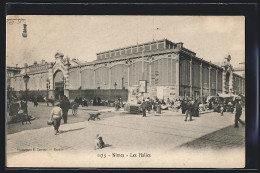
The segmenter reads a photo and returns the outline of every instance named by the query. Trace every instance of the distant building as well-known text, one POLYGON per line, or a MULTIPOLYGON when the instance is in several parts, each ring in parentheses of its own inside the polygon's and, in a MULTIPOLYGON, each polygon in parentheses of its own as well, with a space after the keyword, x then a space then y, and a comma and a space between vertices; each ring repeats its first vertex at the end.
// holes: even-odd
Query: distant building
POLYGON ((6 84, 8 91, 10 88, 10 90, 14 89, 11 87, 11 78, 12 78, 17 75, 20 75, 21 70, 20 68, 16 66, 17 67, 13 67, 7 66, 6 73, 6 84))
POLYGON ((22 77, 26 73, 31 77, 28 86, 30 92, 37 92, 46 95, 46 84, 49 80, 49 96, 60 98, 63 94, 67 95, 71 100, 78 96, 87 97, 100 96, 104 99, 112 98, 117 95, 121 95, 125 100, 129 97, 146 97, 164 99, 170 98, 171 99, 186 96, 196 98, 200 98, 222 93, 245 94, 245 79, 241 76, 235 73, 231 63, 231 56, 226 57, 222 65, 217 65, 204 60, 196 56, 196 53, 184 47, 182 43, 174 43, 166 39, 135 45, 103 52, 97 53, 97 60, 90 62, 80 62, 76 59, 64 58, 63 53, 56 53, 54 63, 48 63, 44 61, 38 64, 36 62, 30 66, 26 65, 22 67, 20 73, 11 77, 11 86, 19 93, 24 92, 25 86, 22 77), (147 86, 146 93, 138 94, 141 79, 147 82, 147 86))

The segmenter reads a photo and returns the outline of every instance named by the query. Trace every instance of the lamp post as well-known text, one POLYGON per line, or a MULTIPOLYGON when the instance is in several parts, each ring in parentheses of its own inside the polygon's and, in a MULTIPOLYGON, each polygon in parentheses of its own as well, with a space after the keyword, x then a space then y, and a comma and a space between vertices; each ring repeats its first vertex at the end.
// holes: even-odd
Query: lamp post
POLYGON ((46 80, 47 84, 46 82, 47 94, 47 106, 49 106, 49 95, 50 83, 49 79, 46 80))
POLYGON ((27 89, 27 85, 29 81, 30 77, 26 74, 27 75, 24 75, 23 79, 25 83, 26 87, 26 110, 25 111, 28 116, 27 102, 29 101, 27 101, 28 99, 27 89))
POLYGON ((124 77, 122 77, 122 89, 124 89, 124 77))
POLYGON ((66 88, 66 79, 67 78, 63 77, 64 87, 65 90, 66 88))
POLYGON ((184 98, 186 101, 186 87, 184 85, 184 98))
MULTIPOLYGON (((64 87, 63 92, 63 96, 62 96, 63 98, 65 94, 64 90, 65 92, 66 86, 66 78, 64 76, 63 78, 64 87)), ((80 96, 81 94, 81 85, 80 87, 80 96)))
MULTIPOLYGON (((116 90, 117 83, 115 81, 114 85, 115 89, 116 90)), ((116 92, 115 93, 115 101, 116 99, 116 92)))

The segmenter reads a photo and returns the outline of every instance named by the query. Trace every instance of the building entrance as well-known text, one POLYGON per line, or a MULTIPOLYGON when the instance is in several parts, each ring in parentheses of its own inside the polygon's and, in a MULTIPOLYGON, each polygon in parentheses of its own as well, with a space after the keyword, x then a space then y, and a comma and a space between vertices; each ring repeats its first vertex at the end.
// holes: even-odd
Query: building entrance
POLYGON ((55 95, 55 99, 59 99, 59 100, 63 98, 64 94, 64 79, 62 71, 58 70, 54 75, 54 87, 55 91, 54 89, 55 93, 54 93, 55 95))
POLYGON ((60 82, 56 82, 55 85, 55 99, 59 99, 59 100, 63 98, 64 94, 64 90, 63 81, 62 83, 60 82))

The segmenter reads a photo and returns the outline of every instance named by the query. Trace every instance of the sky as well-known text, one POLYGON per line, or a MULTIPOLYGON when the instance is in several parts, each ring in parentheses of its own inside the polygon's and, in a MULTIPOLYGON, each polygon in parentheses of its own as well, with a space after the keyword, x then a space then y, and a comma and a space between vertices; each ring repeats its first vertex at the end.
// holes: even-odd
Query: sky
POLYGON ((81 15, 47 16, 18 15, 12 16, 8 15, 6 19, 24 19, 27 26, 27 38, 22 37, 23 27, 23 23, 6 24, 7 33, 6 38, 7 51, 6 52, 7 66, 14 66, 18 63, 18 67, 22 67, 27 62, 29 66, 35 61, 39 62, 43 59, 49 62, 55 62, 54 54, 58 51, 63 53, 65 57, 75 58, 81 61, 91 61, 96 60, 96 53, 147 42, 166 38, 175 43, 184 42, 184 47, 196 53, 196 56, 212 62, 221 62, 229 53, 231 56, 231 62, 234 67, 240 67, 239 63, 245 62, 245 18, 242 16, 104 16, 106 15, 98 16, 81 15))

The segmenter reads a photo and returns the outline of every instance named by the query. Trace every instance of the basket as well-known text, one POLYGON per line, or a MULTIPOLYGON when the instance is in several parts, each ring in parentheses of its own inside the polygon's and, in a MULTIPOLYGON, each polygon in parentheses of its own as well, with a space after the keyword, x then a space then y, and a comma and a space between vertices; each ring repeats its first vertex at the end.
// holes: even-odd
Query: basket
POLYGON ((53 125, 53 121, 49 120, 47 121, 47 125, 53 125))

